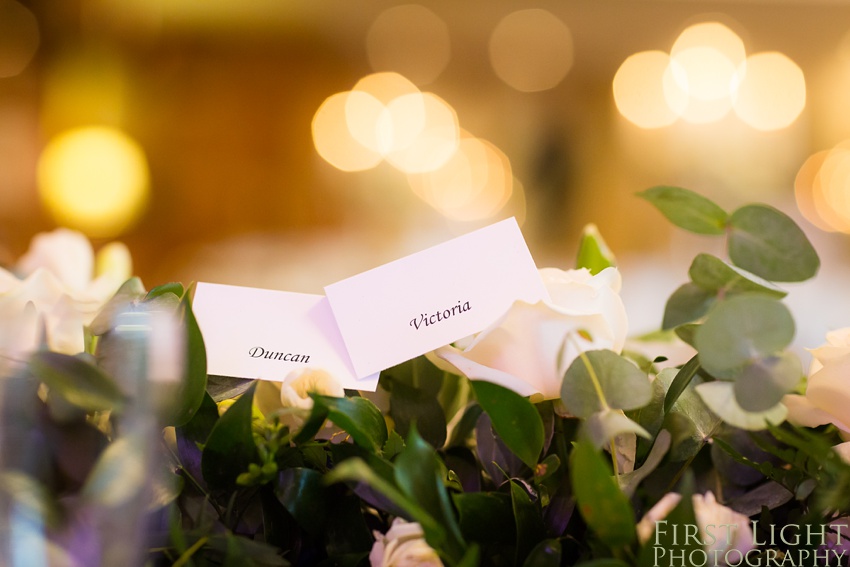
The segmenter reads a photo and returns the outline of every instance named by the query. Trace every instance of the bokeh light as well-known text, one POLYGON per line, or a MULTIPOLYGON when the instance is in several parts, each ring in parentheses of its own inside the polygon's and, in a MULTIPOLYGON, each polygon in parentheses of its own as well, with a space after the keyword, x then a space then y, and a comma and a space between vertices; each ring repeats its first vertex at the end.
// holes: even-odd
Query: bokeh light
POLYGON ((352 134, 347 119, 346 111, 351 91, 337 93, 327 98, 315 113, 312 123, 312 135, 315 149, 323 159, 340 170, 350 172, 370 169, 378 165, 384 159, 380 153, 360 143, 352 134))
POLYGON ((381 13, 373 22, 366 37, 367 52, 371 68, 376 71, 393 71, 403 74, 418 85, 425 85, 434 81, 443 71, 449 63, 451 52, 449 33, 445 22, 429 9, 420 5, 410 4, 392 7, 381 13))
POLYGON ((832 232, 850 233, 850 141, 845 141, 828 150, 815 153, 807 159, 798 172, 795 181, 795 196, 798 208, 805 218, 821 229, 832 232))
POLYGON ((757 130, 768 131, 784 128, 793 123, 802 112, 806 104, 806 84, 802 70, 788 57, 778 52, 766 52, 749 56, 746 64, 747 70, 746 75, 738 88, 734 104, 735 111, 742 120, 757 130))
POLYGON ((410 185, 414 193, 449 219, 460 221, 473 221, 492 217, 507 204, 512 195, 513 179, 510 163, 506 156, 495 146, 489 142, 464 133, 460 140, 457 150, 447 162, 440 168, 427 173, 408 176, 410 185))
POLYGON ((37 173, 39 189, 43 203, 58 223, 80 230, 93 237, 112 237, 122 233, 139 218, 147 202, 149 187, 149 177, 146 157, 140 146, 122 131, 106 127, 88 127, 68 131, 52 139, 40 156, 37 173))
POLYGON ((630 56, 622 63, 613 80, 613 91, 615 103, 619 111, 626 119, 642 128, 649 129, 667 126, 676 121, 687 103, 687 95, 679 89, 672 89, 669 98, 665 95, 664 82, 669 66, 670 59, 668 54, 662 51, 643 51, 630 56))
POLYGON ((387 154, 385 159, 393 166, 406 173, 420 173, 434 170, 440 167, 448 161, 458 148, 460 129, 456 113, 452 107, 441 98, 431 93, 422 93, 421 100, 424 111, 424 123, 412 142, 403 147, 397 148, 387 154))
POLYGON ((497 25, 490 38, 489 48, 491 65, 499 78, 512 87, 523 92, 535 92, 550 89, 562 81, 572 66, 573 60, 573 44, 572 35, 567 25, 551 13, 542 9, 528 9, 514 12, 504 17, 497 25))
POLYGON ((0 78, 17 76, 25 69, 38 49, 40 38, 38 23, 33 13, 27 8, 15 0, 0 0, 0 78))

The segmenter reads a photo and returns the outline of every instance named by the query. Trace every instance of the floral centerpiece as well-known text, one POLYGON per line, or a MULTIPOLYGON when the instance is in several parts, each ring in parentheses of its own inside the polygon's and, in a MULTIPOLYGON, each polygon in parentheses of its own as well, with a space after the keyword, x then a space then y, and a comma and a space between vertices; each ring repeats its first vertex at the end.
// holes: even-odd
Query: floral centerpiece
POLYGON ((518 302, 487 330, 382 372, 377 393, 346 391, 328 373, 306 368, 280 383, 207 375, 204 342, 192 312, 191 289, 174 282, 148 290, 129 274, 129 256, 119 244, 102 249, 97 273, 90 245, 76 233, 61 231, 38 238, 14 271, 0 271, 2 397, 0 401, 0 548, 4 565, 372 565, 525 566, 846 565, 850 556, 850 382, 850 331, 837 329, 812 351, 815 361, 808 373, 789 349, 795 326, 778 283, 803 281, 816 275, 820 259, 792 219, 767 205, 750 204, 729 213, 701 195, 677 187, 656 187, 639 194, 681 229, 725 239, 726 258, 700 253, 691 263, 688 278, 666 302, 660 330, 651 337, 629 337, 615 260, 594 228, 585 232, 575 269, 541 269, 551 300, 534 304, 518 302), (681 361, 658 354, 662 351, 682 353, 681 361))

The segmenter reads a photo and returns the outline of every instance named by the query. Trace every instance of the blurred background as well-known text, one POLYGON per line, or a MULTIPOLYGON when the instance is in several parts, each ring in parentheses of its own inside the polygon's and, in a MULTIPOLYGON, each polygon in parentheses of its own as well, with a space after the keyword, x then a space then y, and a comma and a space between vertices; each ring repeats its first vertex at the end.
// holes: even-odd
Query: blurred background
POLYGON ((821 277, 790 295, 800 323, 797 340, 810 347, 821 343, 826 329, 850 325, 847 266, 850 219, 850 49, 850 1, 761 1, 589 0, 515 2, 492 0, 406 2, 335 0, 0 0, 0 265, 13 265, 35 233, 64 225, 85 232, 97 247, 114 239, 129 244, 137 273, 149 288, 170 281, 204 281, 317 293, 327 284, 509 216, 517 216, 538 266, 572 267, 579 234, 586 223, 595 223, 620 261, 632 330, 639 333, 659 326, 665 298, 684 280, 694 251, 720 252, 720 243, 676 231, 635 192, 663 183, 700 191, 730 210, 751 201, 764 201, 795 217, 814 242, 824 260, 821 277))

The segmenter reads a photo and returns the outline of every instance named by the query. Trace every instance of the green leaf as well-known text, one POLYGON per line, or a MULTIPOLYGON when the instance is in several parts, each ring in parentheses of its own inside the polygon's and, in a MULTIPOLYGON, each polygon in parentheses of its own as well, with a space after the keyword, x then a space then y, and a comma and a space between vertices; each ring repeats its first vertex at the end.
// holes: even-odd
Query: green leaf
POLYGON ((703 317, 717 300, 716 293, 706 290, 696 284, 689 282, 682 285, 673 292, 666 302, 661 329, 671 329, 690 322, 696 321, 703 317))
POLYGON ((444 535, 436 533, 429 534, 426 528, 426 540, 436 549, 444 550, 447 555, 458 560, 462 557, 465 546, 447 491, 443 482, 436 451, 419 436, 414 426, 408 436, 405 448, 395 461, 395 476, 396 484, 407 497, 414 501, 445 528, 444 535), (437 542, 437 537, 446 539, 437 542))
POLYGON ((731 379, 738 375, 746 365, 760 357, 770 356, 780 351, 789 345, 794 335, 794 321, 786 306, 775 299, 757 294, 741 294, 719 303, 712 309, 705 321, 696 331, 695 340, 701 366, 714 376, 723 379, 731 379))
POLYGON ((733 263, 742 268, 769 280, 784 282, 795 282, 807 280, 817 273, 820 263, 817 253, 803 232, 791 218, 774 208, 764 205, 747 205, 735 211, 729 220, 730 230, 728 245, 729 249, 729 256, 733 263))
POLYGON ((637 194, 639 196, 649 201, 669 220, 677 226, 689 231, 700 234, 716 235, 723 234, 728 220, 728 215, 723 209, 710 200, 692 191, 683 188, 668 186, 657 186, 637 194))
POLYGON ((618 486, 599 451, 590 442, 578 441, 570 456, 570 469, 571 483, 579 512, 587 524, 606 545, 617 547, 628 545, 634 541, 636 536, 633 512, 628 500, 618 486))
POLYGON ((538 543, 528 556, 523 564, 523 567, 558 567, 561 565, 562 549, 559 539, 547 539, 538 543))
POLYGON ((646 374, 626 359, 610 350, 591 350, 576 358, 567 370, 561 389, 561 398, 569 412, 580 418, 589 418, 592 414, 608 409, 634 409, 642 407, 651 401, 652 393, 650 382, 646 374))
POLYGON ((727 294, 753 292, 767 295, 780 299, 788 294, 770 282, 726 262, 721 259, 709 254, 701 253, 693 261, 689 270, 689 276, 694 283, 703 289, 716 293, 721 292, 727 294))
POLYGON ((487 543, 513 544, 516 539, 516 528, 511 497, 505 493, 497 492, 467 492, 452 494, 452 498, 459 515, 459 525, 462 533, 468 540, 487 543))
POLYGON ((38 351, 29 358, 28 367, 33 376, 47 385, 52 393, 60 396, 71 404, 88 411, 121 410, 126 402, 125 397, 115 382, 95 365, 89 363, 81 357, 76 357, 52 351, 38 351))
POLYGON ((663 409, 665 414, 669 412, 682 393, 688 386, 693 378, 699 370, 699 356, 695 355, 687 361, 676 374, 665 395, 663 409))
POLYGON ((395 430, 391 430, 389 434, 388 439, 382 448, 383 457, 388 460, 392 460, 403 451, 405 444, 403 439, 399 433, 395 430))
POLYGON ((389 414, 401 435, 407 435, 411 425, 415 424, 418 432, 430 443, 437 447, 441 447, 445 443, 447 434, 447 423, 442 407, 433 391, 414 387, 388 376, 382 378, 385 384, 390 382, 390 407, 389 414))
POLYGON ((145 297, 145 300, 149 300, 165 294, 173 294, 179 299, 183 297, 184 293, 184 288, 181 282, 171 282, 152 288, 145 297))
POLYGON ((131 500, 141 495, 151 473, 147 466, 148 445, 150 441, 141 434, 137 433, 122 437, 111 443, 102 453, 86 480, 81 493, 84 499, 95 504, 112 508, 116 508, 129 504, 131 500))
POLYGON ((716 381, 701 384, 696 387, 696 391, 707 406, 725 422, 742 429, 754 431, 764 429, 773 424, 778 424, 784 421, 787 415, 787 408, 781 403, 765 411, 757 412, 749 412, 743 409, 737 402, 734 390, 734 384, 727 382, 716 381))
POLYGON ((502 386, 487 381, 473 381, 472 384, 479 403, 490 418, 493 428, 508 448, 528 466, 533 469, 537 463, 544 444, 544 429, 541 417, 537 410, 529 400, 502 386))
POLYGON ((616 262, 613 254, 605 242, 598 230, 595 224, 588 224, 584 228, 580 242, 577 258, 576 268, 587 268, 594 275, 609 267, 615 266, 616 262))
POLYGON ((279 473, 277 482, 274 490, 276 497, 303 529, 311 535, 318 536, 324 531, 327 514, 327 508, 330 501, 327 488, 322 479, 322 474, 311 469, 298 467, 284 469, 279 473))
POLYGON ((545 536, 545 528, 539 507, 530 498, 527 492, 517 482, 512 480, 510 485, 513 513, 516 524, 516 552, 514 564, 519 566, 534 548, 545 536))
POLYGON ((202 454, 201 467, 204 479, 212 487, 231 489, 235 487, 237 476, 248 469, 248 465, 257 461, 258 457, 252 431, 253 407, 253 397, 256 386, 256 382, 220 417, 211 430, 202 454))
POLYGON ((354 442, 378 455, 388 438, 387 426, 382 414, 375 404, 363 397, 339 398, 310 394, 316 404, 327 410, 328 419, 351 435, 354 442))
POLYGON ((759 359, 746 366, 740 376, 736 379, 734 388, 736 400, 743 410, 753 412, 767 411, 780 402, 784 395, 792 392, 804 377, 800 361, 794 353, 785 352, 775 356, 771 356, 759 359))
POLYGON ((671 445, 671 435, 669 431, 661 429, 647 457, 641 467, 630 472, 619 475, 617 479, 622 491, 629 497, 633 495, 639 484, 649 476, 660 464, 669 449, 671 445))
POLYGON ((115 294, 101 309, 89 327, 92 333, 97 336, 107 333, 112 327, 115 318, 118 314, 128 310, 133 304, 142 300, 145 295, 145 289, 139 277, 133 277, 124 282, 115 294))
POLYGON ((207 376, 206 351, 203 338, 189 300, 190 293, 185 293, 180 303, 179 314, 185 331, 186 349, 185 369, 183 382, 180 390, 176 397, 177 403, 172 413, 168 424, 178 426, 187 423, 199 408, 206 392, 207 376))

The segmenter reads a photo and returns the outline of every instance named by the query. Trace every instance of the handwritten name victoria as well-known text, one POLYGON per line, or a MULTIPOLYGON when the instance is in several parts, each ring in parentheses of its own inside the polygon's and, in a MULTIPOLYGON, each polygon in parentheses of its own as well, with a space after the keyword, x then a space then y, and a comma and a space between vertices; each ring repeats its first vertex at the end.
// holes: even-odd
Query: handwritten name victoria
POLYGON ((462 303, 458 300, 457 305, 453 306, 449 309, 439 310, 430 314, 422 313, 410 321, 409 325, 418 330, 422 327, 426 327, 445 320, 451 317, 471 310, 470 301, 462 303))
POLYGON ((251 358, 261 358, 289 362, 308 363, 310 359, 310 355, 268 350, 260 346, 256 346, 249 349, 248 353, 251 358))

